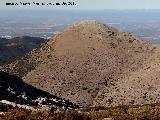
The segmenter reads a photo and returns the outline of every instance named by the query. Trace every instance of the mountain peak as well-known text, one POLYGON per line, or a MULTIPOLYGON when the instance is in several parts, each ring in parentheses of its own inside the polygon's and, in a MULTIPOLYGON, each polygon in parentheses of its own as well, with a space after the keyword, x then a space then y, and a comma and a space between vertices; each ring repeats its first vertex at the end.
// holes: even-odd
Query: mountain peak
MULTIPOLYGON (((105 97, 105 101, 109 101, 114 97, 117 101, 123 97, 125 99, 129 96, 131 96, 129 92, 127 97, 123 94, 126 88, 124 88, 120 94, 115 86, 117 81, 123 81, 122 77, 126 76, 143 67, 144 61, 151 57, 155 51, 153 46, 148 44, 128 33, 122 32, 107 25, 105 25, 94 20, 86 20, 75 24, 70 27, 63 32, 50 39, 46 44, 42 45, 42 47, 33 51, 28 55, 22 59, 10 64, 8 69, 15 72, 23 77, 26 82, 31 84, 39 89, 41 89, 59 97, 68 99, 73 102, 82 105, 93 105, 94 100, 100 101, 99 103, 107 105, 117 105, 120 103, 115 101, 112 103, 103 103, 103 100, 98 100, 102 97, 103 90, 107 91, 105 97), (109 94, 110 93, 112 94, 113 89, 118 91, 113 92, 119 94, 118 98, 109 94)), ((135 97, 126 100, 126 104, 129 104, 135 97)), ((130 84, 133 91, 136 91, 134 84, 130 84)), ((137 101, 140 103, 142 100, 137 97, 137 101)), ((137 96, 140 94, 145 94, 143 93, 137 92, 137 96)), ((124 83, 119 83, 122 88, 124 83)), ((145 81, 140 84, 144 85, 145 81)), ((133 77, 135 77, 133 73, 133 77)))
POLYGON ((76 23, 72 25, 76 25, 74 26, 78 25, 76 26, 83 25, 81 26, 86 25, 95 25, 100 24, 98 21, 94 20, 83 20, 77 23, 76 23))
POLYGON ((75 23, 72 25, 70 25, 72 26, 67 29, 71 29, 74 28, 77 29, 77 28, 81 29, 79 28, 84 29, 88 29, 89 28, 95 30, 93 29, 98 29, 96 30, 101 29, 109 29, 116 30, 114 29, 108 25, 107 25, 95 20, 82 20, 82 21, 75 23))

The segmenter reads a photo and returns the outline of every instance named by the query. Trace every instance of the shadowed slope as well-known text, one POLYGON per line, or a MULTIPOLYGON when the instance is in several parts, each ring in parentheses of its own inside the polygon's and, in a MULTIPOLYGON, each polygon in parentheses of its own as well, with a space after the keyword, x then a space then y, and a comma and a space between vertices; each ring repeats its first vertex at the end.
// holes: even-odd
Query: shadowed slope
POLYGON ((34 48, 38 47, 41 44, 47 41, 46 39, 35 37, 24 36, 22 37, 17 37, 9 39, 1 38, 0 39, 0 65, 2 65, 10 63, 14 61, 15 60, 19 59, 23 56, 28 53, 34 48))
POLYGON ((73 108, 77 108, 79 106, 74 105, 74 104, 67 101, 63 99, 61 99, 44 91, 38 89, 30 85, 25 83, 18 77, 13 75, 9 75, 9 74, 4 72, 0 72, 0 101, 3 100, 4 100, 16 103, 17 104, 28 105, 32 106, 45 105, 49 105, 55 107, 73 108))

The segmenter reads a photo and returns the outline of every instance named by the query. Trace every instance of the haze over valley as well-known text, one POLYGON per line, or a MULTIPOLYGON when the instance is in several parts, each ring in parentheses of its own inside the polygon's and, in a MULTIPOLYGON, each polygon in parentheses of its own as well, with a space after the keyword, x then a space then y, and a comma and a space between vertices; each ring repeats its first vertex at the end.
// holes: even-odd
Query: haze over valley
POLYGON ((159 43, 160 39, 160 10, 101 10, 97 11, 0 11, 0 37, 4 37, 7 38, 24 36, 39 37, 47 38, 52 36, 58 32, 62 31, 70 25, 81 20, 86 19, 94 19, 108 24, 113 27, 120 29, 124 31, 129 32, 145 40, 149 41, 153 43, 159 43))

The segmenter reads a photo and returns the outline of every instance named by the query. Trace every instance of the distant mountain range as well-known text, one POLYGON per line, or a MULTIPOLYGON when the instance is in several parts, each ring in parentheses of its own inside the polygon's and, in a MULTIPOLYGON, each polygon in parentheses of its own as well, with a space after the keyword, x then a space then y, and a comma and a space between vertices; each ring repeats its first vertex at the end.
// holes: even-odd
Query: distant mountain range
POLYGON ((34 48, 38 47, 38 46, 48 40, 42 38, 36 37, 22 36, 24 37, 17 37, 9 39, 4 38, 0 38, 0 65, 6 64, 11 62, 17 59, 22 57, 23 56, 27 53, 31 51, 34 48))

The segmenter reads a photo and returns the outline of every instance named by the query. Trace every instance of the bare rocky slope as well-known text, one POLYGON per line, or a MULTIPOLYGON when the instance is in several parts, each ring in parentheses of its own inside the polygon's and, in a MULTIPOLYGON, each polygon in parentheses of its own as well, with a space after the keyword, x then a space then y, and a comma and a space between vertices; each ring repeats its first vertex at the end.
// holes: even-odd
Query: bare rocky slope
POLYGON ((160 102, 160 86, 159 88, 160 82, 160 47, 156 45, 152 45, 143 41, 128 33, 122 32, 109 26, 103 24, 93 20, 89 20, 85 21, 82 21, 73 25, 67 29, 63 32, 50 39, 47 43, 43 45, 39 48, 32 51, 32 52, 21 59, 14 62, 6 66, 2 66, 0 70, 6 71, 10 73, 15 74, 21 77, 28 83, 38 88, 48 92, 59 97, 67 99, 75 103, 80 104, 86 106, 112 106, 134 104, 139 104, 160 102))

